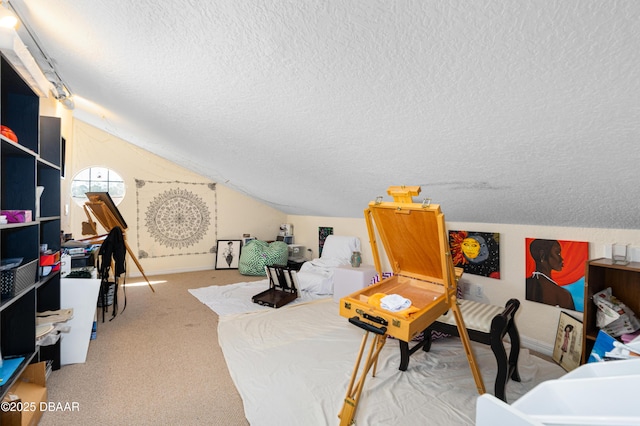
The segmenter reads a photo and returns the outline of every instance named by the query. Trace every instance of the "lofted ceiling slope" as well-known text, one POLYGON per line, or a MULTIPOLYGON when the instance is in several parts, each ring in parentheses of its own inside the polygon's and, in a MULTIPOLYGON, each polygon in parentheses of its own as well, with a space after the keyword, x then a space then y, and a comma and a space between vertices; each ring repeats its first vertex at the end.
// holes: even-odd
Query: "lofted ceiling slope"
POLYGON ((75 97, 75 117, 288 213, 318 216, 361 217, 366 204, 392 185, 421 185, 424 196, 441 205, 448 221, 639 229, 638 201, 640 197, 640 3, 635 0, 481 0, 348 0, 275 1, 231 0, 91 0, 10 0, 11 5, 21 14, 75 97))

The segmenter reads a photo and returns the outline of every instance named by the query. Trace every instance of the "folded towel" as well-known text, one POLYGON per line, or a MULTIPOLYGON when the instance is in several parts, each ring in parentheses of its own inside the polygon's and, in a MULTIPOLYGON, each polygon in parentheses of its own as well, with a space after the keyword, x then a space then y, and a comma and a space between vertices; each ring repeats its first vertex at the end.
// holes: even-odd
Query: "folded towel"
MULTIPOLYGON (((382 306, 382 299, 389 296, 384 293, 376 293, 368 297, 368 304, 382 309, 389 310, 382 306)), ((400 314, 406 318, 410 318, 411 315, 419 311, 419 309, 414 306, 411 306, 411 302, 409 300, 409 306, 394 313, 400 314)))
POLYGON ((393 294, 383 297, 380 301, 380 307, 391 312, 398 312, 406 309, 411 306, 411 300, 405 298, 397 294, 393 294))

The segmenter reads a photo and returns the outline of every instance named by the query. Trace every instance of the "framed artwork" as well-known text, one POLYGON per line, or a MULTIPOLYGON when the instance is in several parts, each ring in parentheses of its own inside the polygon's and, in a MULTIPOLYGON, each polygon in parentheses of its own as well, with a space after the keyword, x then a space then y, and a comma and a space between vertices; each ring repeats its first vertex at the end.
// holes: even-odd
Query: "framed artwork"
POLYGON ((256 240, 256 237, 246 236, 247 237, 243 237, 243 246, 247 244, 251 241, 256 240))
POLYGON ((588 243, 584 242, 525 238, 525 264, 526 300, 537 302, 579 312, 584 312, 584 304, 585 264, 588 259, 588 243))
POLYGON ((238 269, 240 253, 242 241, 240 240, 217 240, 217 245, 215 269, 238 269))
POLYGON ((571 371, 580 365, 582 350, 582 332, 583 326, 582 322, 563 311, 561 311, 553 350, 552 359, 567 371, 571 371))
POLYGON ((456 231, 449 231, 449 240, 454 266, 463 268, 464 272, 496 279, 500 279, 499 237, 499 233, 476 232, 460 230, 456 231))
POLYGON ((333 234, 333 227, 319 227, 319 255, 317 256, 321 257, 323 248, 325 241, 328 236, 333 234))

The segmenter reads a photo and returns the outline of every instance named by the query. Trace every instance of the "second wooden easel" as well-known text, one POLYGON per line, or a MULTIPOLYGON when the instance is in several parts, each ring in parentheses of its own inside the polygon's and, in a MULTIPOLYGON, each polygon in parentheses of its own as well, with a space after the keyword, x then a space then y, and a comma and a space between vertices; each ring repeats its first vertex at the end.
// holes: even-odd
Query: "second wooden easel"
POLYGON ((90 210, 102 227, 108 232, 117 225, 122 229, 125 247, 127 252, 130 256, 152 291, 156 292, 151 284, 138 260, 128 244, 126 236, 127 225, 111 198, 107 192, 88 192, 86 194, 90 201, 85 202, 84 209, 89 221, 83 223, 83 235, 94 235, 98 237, 90 238, 85 240, 94 241, 103 240, 107 235, 98 236, 96 224, 91 217, 90 210))

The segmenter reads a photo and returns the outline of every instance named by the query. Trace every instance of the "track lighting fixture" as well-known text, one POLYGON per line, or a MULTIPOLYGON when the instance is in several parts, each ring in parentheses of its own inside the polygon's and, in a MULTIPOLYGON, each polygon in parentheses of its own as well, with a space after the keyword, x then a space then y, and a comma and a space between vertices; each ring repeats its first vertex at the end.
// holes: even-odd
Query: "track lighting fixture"
POLYGON ((0 11, 0 49, 24 78, 31 83, 32 87, 37 87, 38 95, 46 97, 50 95, 68 109, 74 109, 74 103, 71 92, 59 75, 51 60, 42 48, 35 35, 9 0, 0 0, 1 4, 0 11), (17 22, 21 23, 23 31, 29 38, 30 47, 35 47, 39 53, 37 61, 31 54, 13 28, 2 28, 2 22, 5 12, 15 18, 17 22))

